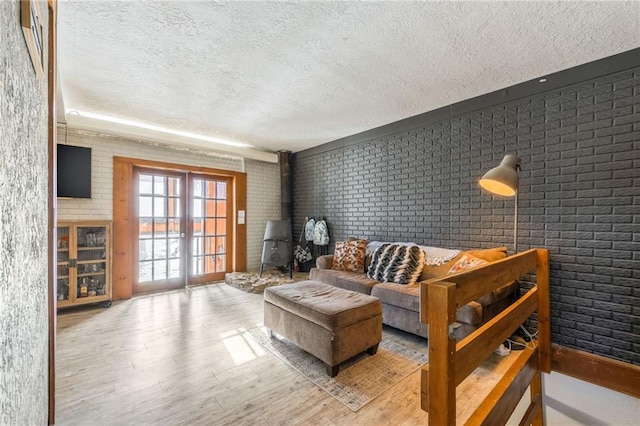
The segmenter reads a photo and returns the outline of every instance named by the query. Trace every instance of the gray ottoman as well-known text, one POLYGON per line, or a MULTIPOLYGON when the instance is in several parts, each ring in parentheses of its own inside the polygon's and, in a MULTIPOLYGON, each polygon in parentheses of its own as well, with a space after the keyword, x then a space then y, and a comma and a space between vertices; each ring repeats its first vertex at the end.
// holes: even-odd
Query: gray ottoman
POLYGON ((325 363, 328 375, 334 377, 338 372, 340 363, 364 351, 375 355, 382 333, 382 313, 380 300, 375 297, 339 288, 313 281, 301 282, 266 288, 264 294, 264 325, 270 330, 270 335, 275 332, 290 340, 325 363))

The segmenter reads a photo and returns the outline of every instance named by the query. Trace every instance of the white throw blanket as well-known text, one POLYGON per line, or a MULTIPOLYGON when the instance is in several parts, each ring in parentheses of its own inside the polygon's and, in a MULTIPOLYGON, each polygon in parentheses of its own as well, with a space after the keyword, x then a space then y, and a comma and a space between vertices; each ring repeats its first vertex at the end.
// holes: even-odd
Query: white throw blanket
MULTIPOLYGON (((428 266, 438 266, 443 264, 452 259, 462 251, 437 247, 423 246, 418 246, 425 254, 425 264, 428 266)), ((381 245, 388 242, 372 241, 367 244, 367 254, 372 254, 381 245)), ((413 246, 418 244, 407 242, 394 242, 389 244, 395 244, 407 246, 413 246)))

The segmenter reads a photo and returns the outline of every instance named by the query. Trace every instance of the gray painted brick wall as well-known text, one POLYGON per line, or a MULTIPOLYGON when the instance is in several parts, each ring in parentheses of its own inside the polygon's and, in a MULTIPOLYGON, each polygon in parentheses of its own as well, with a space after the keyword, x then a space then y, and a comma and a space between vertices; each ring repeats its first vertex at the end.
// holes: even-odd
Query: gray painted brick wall
POLYGON ((519 200, 519 250, 543 246, 550 250, 551 268, 552 341, 557 343, 640 365, 640 68, 631 70, 474 112, 421 128, 309 155, 295 155, 293 164, 295 234, 300 231, 305 215, 323 215, 328 223, 332 242, 354 236, 375 240, 410 241, 427 245, 465 249, 505 245, 512 249, 514 199, 490 195, 476 184, 484 172, 498 165, 506 153, 515 153, 522 158, 519 200))

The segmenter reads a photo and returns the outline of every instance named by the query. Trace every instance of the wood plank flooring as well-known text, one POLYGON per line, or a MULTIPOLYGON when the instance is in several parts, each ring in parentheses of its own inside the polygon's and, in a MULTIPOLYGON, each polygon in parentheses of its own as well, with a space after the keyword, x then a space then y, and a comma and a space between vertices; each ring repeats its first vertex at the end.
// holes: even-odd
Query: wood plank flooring
MULTIPOLYGON (((262 324, 262 294, 250 294, 222 283, 139 297, 114 303, 110 308, 90 307, 60 312, 58 319, 56 365, 56 425, 133 425, 137 424, 188 425, 252 425, 256 424, 355 425, 403 425, 426 424, 427 414, 419 408, 420 378, 418 370, 357 412, 353 412, 242 333, 262 324)), ((427 351, 426 340, 385 326, 383 332, 385 336, 416 350, 427 351)))

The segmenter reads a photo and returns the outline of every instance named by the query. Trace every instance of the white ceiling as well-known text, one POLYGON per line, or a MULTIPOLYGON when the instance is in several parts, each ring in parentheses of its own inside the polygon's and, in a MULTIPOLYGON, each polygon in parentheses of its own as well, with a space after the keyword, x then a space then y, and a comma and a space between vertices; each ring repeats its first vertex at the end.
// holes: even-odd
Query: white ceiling
POLYGON ((640 47, 640 1, 618 2, 310 2, 113 1, 60 0, 58 16, 58 55, 62 95, 69 125, 106 131, 117 128, 120 133, 152 138, 210 147, 257 159, 257 151, 290 150, 294 152, 617 53, 640 47), (252 148, 229 147, 183 135, 167 134, 163 129, 141 130, 127 122, 114 125, 100 115, 248 145, 252 148))

